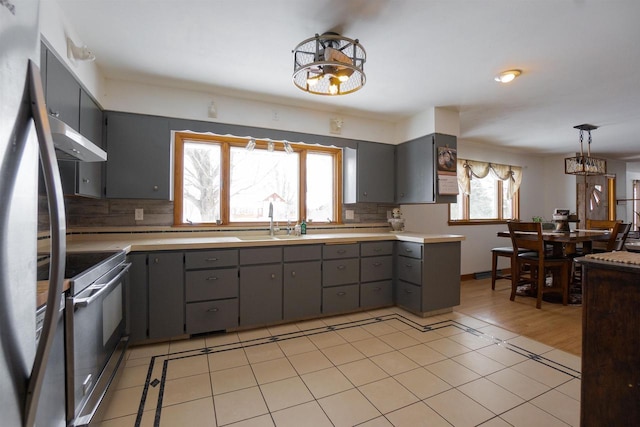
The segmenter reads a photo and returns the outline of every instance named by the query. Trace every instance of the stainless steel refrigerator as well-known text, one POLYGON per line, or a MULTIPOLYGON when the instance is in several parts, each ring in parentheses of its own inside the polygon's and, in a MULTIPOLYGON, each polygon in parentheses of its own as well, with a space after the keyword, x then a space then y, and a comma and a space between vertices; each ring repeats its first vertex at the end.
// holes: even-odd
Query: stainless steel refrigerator
POLYGON ((36 422, 36 411, 57 322, 64 269, 65 243, 65 215, 59 174, 45 106, 38 63, 40 59, 39 0, 0 0, 0 426, 33 426, 36 422), (38 161, 41 163, 49 207, 51 243, 50 287, 42 333, 37 345, 35 335, 38 190, 38 161))

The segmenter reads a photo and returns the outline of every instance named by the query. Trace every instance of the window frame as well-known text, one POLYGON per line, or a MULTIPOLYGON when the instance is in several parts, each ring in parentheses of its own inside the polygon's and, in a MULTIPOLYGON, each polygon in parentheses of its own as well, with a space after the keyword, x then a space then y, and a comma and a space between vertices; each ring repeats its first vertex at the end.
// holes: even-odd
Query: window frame
MULTIPOLYGON (((230 222, 230 176, 231 146, 245 147, 250 138, 224 135, 204 134, 188 132, 174 132, 174 170, 173 174, 174 184, 174 226, 183 226, 188 227, 217 225, 216 223, 206 222, 194 224, 186 222, 183 217, 184 161, 184 142, 192 142, 206 144, 219 144, 221 149, 220 182, 220 215, 221 225, 236 226, 254 226, 268 224, 264 222, 230 222)), ((342 174, 343 152, 342 148, 300 143, 290 143, 293 150, 299 154, 298 198, 299 202, 298 212, 301 218, 291 218, 291 220, 299 222, 307 217, 306 199, 307 189, 307 174, 306 161, 308 153, 320 152, 332 155, 334 168, 333 179, 333 207, 335 214, 334 222, 329 223, 323 222, 323 224, 342 224, 342 174)), ((268 141, 276 143, 274 149, 278 151, 284 151, 284 141, 255 138, 256 144, 254 149, 258 150, 262 149, 266 150, 268 141)))
MULTIPOLYGON (((504 197, 503 199, 505 182, 495 177, 493 177, 497 182, 497 198, 497 210, 499 217, 497 218, 483 219, 469 219, 470 211, 470 194, 462 194, 462 203, 463 219, 451 219, 451 208, 449 205, 448 214, 448 225, 477 225, 500 224, 504 224, 512 220, 519 220, 520 216, 520 188, 512 195, 513 214, 513 218, 503 218, 504 197)), ((493 174, 489 174, 485 179, 493 174)))

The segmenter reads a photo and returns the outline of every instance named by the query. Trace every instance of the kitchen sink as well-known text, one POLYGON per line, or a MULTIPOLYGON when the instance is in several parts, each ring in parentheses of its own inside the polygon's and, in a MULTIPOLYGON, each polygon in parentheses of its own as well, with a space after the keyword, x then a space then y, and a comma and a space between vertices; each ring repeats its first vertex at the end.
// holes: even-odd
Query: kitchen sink
POLYGON ((275 235, 277 236, 273 236, 277 239, 287 240, 292 239, 301 239, 302 237, 303 236, 289 235, 275 235))
POLYGON ((275 236, 265 235, 249 235, 245 236, 236 236, 237 239, 244 241, 259 241, 272 240, 276 237, 275 236))

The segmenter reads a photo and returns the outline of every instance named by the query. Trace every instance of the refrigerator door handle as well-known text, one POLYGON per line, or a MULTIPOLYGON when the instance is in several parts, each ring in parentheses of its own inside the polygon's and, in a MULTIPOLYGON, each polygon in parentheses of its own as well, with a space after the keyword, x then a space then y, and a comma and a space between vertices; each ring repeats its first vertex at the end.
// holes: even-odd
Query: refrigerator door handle
POLYGON ((66 222, 62 186, 45 103, 40 73, 38 66, 30 60, 28 67, 28 76, 31 107, 31 114, 34 120, 48 201, 51 229, 51 246, 50 279, 45 317, 41 336, 36 351, 34 363, 28 384, 24 413, 24 425, 31 426, 35 424, 37 407, 46 367, 54 336, 57 323, 54 319, 60 308, 60 297, 62 293, 65 265, 66 243, 66 222))

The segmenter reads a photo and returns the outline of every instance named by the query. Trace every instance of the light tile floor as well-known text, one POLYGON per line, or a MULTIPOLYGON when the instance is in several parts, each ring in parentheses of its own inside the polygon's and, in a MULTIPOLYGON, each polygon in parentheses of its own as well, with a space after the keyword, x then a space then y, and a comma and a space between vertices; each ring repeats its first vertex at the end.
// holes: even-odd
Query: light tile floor
POLYGON ((241 332, 200 336, 191 339, 134 347, 129 350, 124 372, 106 412, 104 426, 365 426, 558 426, 579 426, 580 390, 580 358, 456 312, 427 318, 416 317, 400 308, 383 309, 241 332))

